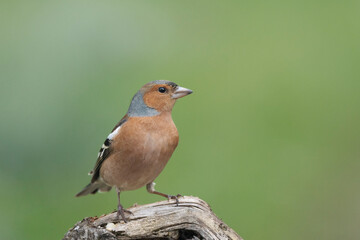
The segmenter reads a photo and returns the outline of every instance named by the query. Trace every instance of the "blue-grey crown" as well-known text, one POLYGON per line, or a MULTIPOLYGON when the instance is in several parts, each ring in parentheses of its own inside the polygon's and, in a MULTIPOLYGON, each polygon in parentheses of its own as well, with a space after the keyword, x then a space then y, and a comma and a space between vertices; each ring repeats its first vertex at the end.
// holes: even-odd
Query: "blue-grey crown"
POLYGON ((147 84, 145 85, 156 84, 166 84, 173 87, 174 88, 176 88, 178 85, 176 83, 166 80, 157 80, 150 82, 147 84))

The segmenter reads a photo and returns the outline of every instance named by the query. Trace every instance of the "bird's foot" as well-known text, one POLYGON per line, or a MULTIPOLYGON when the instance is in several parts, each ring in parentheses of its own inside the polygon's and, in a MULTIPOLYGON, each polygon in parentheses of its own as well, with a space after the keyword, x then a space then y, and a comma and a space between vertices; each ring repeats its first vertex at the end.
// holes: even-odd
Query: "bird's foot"
POLYGON ((168 200, 171 200, 172 199, 176 201, 176 206, 180 205, 179 204, 179 199, 178 198, 183 196, 180 194, 176 194, 178 195, 167 195, 168 200))
POLYGON ((133 213, 131 211, 124 209, 122 205, 120 204, 119 203, 117 211, 117 215, 120 221, 122 220, 126 223, 128 222, 126 218, 125 219, 125 214, 123 213, 127 213, 133 215, 133 213))

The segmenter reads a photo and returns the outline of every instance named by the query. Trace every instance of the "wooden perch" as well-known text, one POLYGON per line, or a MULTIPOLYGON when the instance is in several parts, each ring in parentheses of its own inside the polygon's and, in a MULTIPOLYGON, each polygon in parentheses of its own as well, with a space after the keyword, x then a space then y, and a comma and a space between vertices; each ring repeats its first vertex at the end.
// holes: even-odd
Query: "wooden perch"
POLYGON ((230 239, 243 240, 240 236, 217 217, 211 210, 209 205, 204 201, 196 197, 190 197, 186 196, 179 198, 179 204, 177 207, 174 200, 168 201, 163 201, 145 205, 138 206, 134 206, 128 209, 134 214, 126 214, 126 218, 129 220, 128 223, 120 222, 115 212, 99 217, 92 217, 86 218, 78 223, 66 233, 64 240, 83 239, 109 239, 113 240, 124 239, 169 239, 173 240, 184 239, 230 239))

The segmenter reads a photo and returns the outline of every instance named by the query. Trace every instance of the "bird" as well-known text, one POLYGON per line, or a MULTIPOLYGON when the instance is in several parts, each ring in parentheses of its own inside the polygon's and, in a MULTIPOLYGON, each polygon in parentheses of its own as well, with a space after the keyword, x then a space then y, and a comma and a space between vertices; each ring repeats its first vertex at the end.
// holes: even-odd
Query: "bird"
POLYGON ((166 80, 157 80, 145 84, 133 97, 127 112, 123 118, 117 123, 104 142, 101 147, 94 168, 88 174, 92 176, 91 182, 75 195, 78 197, 99 192, 105 192, 110 191, 113 187, 116 189, 118 201, 117 208, 117 214, 120 220, 127 222, 124 212, 130 212, 123 207, 120 201, 120 192, 134 190, 146 186, 147 191, 152 194, 156 194, 171 199, 175 199, 177 204, 179 203, 178 198, 182 195, 170 195, 159 192, 155 190, 155 180, 162 171, 172 155, 178 144, 179 138, 178 131, 172 119, 172 110, 177 99, 178 99, 193 93, 192 90, 182 87, 173 82, 166 80))

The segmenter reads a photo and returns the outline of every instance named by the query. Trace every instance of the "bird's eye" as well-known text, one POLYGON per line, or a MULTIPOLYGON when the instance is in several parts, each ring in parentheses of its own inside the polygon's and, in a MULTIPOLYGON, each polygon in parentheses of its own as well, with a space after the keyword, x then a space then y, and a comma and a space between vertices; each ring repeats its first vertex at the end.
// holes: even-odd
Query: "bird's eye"
POLYGON ((157 90, 161 93, 165 93, 166 91, 167 90, 163 87, 161 87, 157 90))

